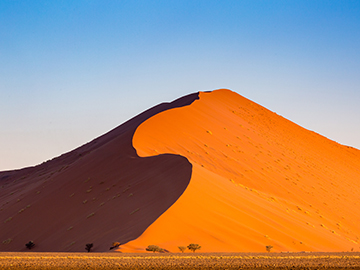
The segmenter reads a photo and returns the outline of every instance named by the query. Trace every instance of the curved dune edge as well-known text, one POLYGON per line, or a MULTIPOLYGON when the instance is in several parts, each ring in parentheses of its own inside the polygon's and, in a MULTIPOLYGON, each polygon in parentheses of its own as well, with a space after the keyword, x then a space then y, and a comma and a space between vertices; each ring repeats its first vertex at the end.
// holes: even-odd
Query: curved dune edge
POLYGON ((146 246, 154 244, 173 252, 178 252, 178 246, 185 246, 192 242, 200 244, 203 252, 264 252, 266 244, 274 246, 274 251, 348 251, 352 249, 359 251, 360 221, 360 211, 357 203, 360 192, 360 150, 340 145, 317 134, 301 127, 229 90, 218 90, 210 93, 199 93, 200 99, 186 107, 173 109, 153 116, 138 127, 133 138, 133 144, 139 156, 151 156, 163 153, 172 153, 184 156, 193 164, 193 172, 190 183, 183 195, 138 238, 121 247, 122 252, 143 252, 146 246))
POLYGON ((125 243, 138 237, 179 198, 189 184, 192 172, 192 166, 187 159, 179 155, 167 154, 144 158, 138 156, 132 144, 133 135, 137 127, 144 121, 161 112, 178 107, 187 106, 199 98, 196 92, 169 103, 162 103, 142 113, 102 136, 68 153, 37 166, 14 171, 0 172, 0 251, 26 251, 25 244, 32 240, 35 244, 34 251, 84 251, 85 243, 94 243, 93 251, 108 251, 113 242, 125 243))

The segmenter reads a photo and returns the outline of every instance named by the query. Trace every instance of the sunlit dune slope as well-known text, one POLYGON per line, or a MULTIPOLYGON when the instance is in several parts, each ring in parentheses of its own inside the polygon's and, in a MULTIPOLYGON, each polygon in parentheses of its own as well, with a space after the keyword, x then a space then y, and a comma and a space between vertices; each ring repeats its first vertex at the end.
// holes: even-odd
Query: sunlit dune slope
POLYGON ((169 154, 146 158, 138 157, 132 145, 132 137, 139 124, 160 112, 174 108, 188 105, 198 98, 198 94, 192 94, 170 103, 163 103, 148 110, 106 134, 81 147, 59 157, 37 166, 20 170, 0 172, 0 251, 26 251, 25 244, 31 240, 35 243, 34 251, 85 251, 85 244, 94 243, 93 251, 108 251, 114 241, 124 243, 136 238, 178 199, 188 185, 192 171, 192 166, 184 157, 169 154))
POLYGON ((348 251, 352 249, 359 251, 360 235, 360 210, 359 206, 360 184, 360 150, 341 145, 311 131, 305 129, 253 102, 229 90, 220 90, 209 93, 203 92, 199 94, 200 99, 188 106, 165 111, 154 116, 142 123, 137 129, 133 138, 133 144, 138 154, 143 157, 154 156, 165 153, 178 154, 187 158, 193 166, 193 173, 189 185, 181 197, 138 238, 122 247, 122 251, 140 251, 150 244, 154 244, 173 252, 178 252, 178 246, 185 246, 192 242, 202 245, 202 251, 265 251, 265 245, 272 245, 274 251, 348 251))

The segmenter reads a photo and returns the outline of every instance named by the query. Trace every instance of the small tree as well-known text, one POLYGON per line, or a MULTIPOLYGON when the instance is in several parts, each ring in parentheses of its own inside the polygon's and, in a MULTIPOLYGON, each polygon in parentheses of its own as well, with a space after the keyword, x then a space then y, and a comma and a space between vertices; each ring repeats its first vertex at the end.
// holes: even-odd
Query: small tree
POLYGON ((197 244, 192 243, 188 245, 187 248, 192 251, 194 252, 199 249, 201 249, 201 246, 198 244, 197 244))
POLYGON ((89 253, 93 247, 93 243, 90 243, 86 244, 85 250, 86 249, 89 253))
POLYGON ((24 245, 29 249, 31 249, 36 245, 32 242, 34 241, 29 241, 29 242, 24 245))
POLYGON ((184 246, 180 246, 178 247, 181 252, 182 252, 183 254, 186 249, 186 247, 184 246))
POLYGON ((155 245, 149 245, 146 249, 146 251, 152 251, 153 253, 157 252, 161 252, 162 250, 159 246, 155 245))
POLYGON ((266 245, 266 249, 269 253, 273 247, 272 245, 268 245, 267 247, 266 245))
POLYGON ((113 248, 117 248, 122 244, 120 242, 113 242, 111 248, 110 246, 110 250, 115 249, 113 248))

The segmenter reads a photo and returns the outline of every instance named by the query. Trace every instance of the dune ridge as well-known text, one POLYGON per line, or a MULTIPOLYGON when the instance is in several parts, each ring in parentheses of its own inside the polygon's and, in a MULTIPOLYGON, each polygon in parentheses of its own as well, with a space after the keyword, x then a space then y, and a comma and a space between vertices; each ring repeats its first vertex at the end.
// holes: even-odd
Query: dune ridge
POLYGON ((137 126, 154 115, 172 108, 187 106, 199 98, 197 92, 168 103, 163 103, 144 112, 104 135, 68 153, 40 165, 19 170, 0 172, 0 251, 25 251, 25 243, 31 240, 35 243, 34 251, 84 251, 85 243, 94 243, 93 251, 107 251, 113 242, 125 243, 136 238, 180 197, 188 185, 192 171, 192 165, 182 156, 170 154, 165 154, 154 157, 140 158, 132 145, 132 138, 137 126))
POLYGON ((177 246, 185 246, 192 242, 200 244, 203 252, 265 252, 265 245, 272 245, 274 251, 359 251, 360 217, 358 198, 360 191, 360 151, 354 148, 344 146, 306 129, 229 90, 222 89, 208 93, 203 91, 198 94, 200 98, 189 106, 165 111, 150 118, 138 127, 133 138, 133 144, 139 156, 147 157, 165 153, 178 154, 187 158, 193 164, 193 171, 189 186, 178 200, 163 214, 138 238, 124 245, 120 250, 128 252, 142 252, 148 244, 155 244, 172 252, 178 252, 177 246))
POLYGON ((155 244, 172 252, 178 252, 177 246, 185 246, 192 242, 201 244, 203 252, 265 252, 265 245, 272 245, 275 251, 359 251, 360 215, 358 204, 360 166, 360 150, 341 145, 311 131, 305 129, 253 102, 229 90, 220 90, 191 94, 171 102, 158 105, 144 112, 102 136, 70 152, 40 165, 19 170, 0 172, 0 251, 24 251, 26 242, 33 240, 36 246, 33 251, 83 251, 86 243, 94 242, 94 251, 107 251, 114 241, 124 244, 117 250, 123 252, 145 252, 146 245, 155 244))

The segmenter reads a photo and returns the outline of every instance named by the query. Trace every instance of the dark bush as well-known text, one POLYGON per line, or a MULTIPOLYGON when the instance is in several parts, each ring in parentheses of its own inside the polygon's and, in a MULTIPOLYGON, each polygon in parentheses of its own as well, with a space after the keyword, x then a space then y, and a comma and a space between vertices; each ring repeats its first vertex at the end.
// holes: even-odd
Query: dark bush
POLYGON ((32 242, 34 241, 29 241, 29 242, 24 245, 29 249, 31 249, 36 245, 32 242))
POLYGON ((86 244, 85 250, 86 249, 89 253, 93 247, 93 243, 90 243, 86 244))

